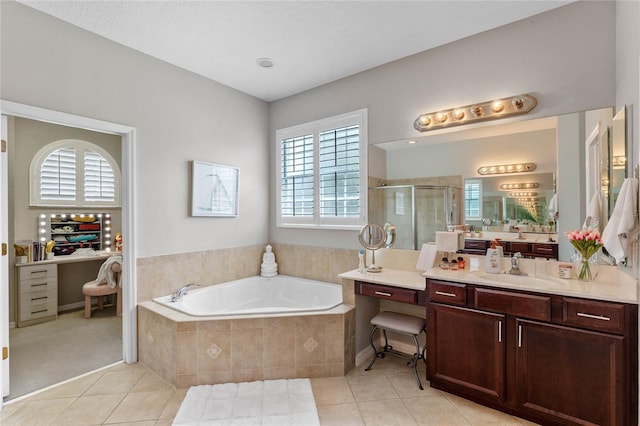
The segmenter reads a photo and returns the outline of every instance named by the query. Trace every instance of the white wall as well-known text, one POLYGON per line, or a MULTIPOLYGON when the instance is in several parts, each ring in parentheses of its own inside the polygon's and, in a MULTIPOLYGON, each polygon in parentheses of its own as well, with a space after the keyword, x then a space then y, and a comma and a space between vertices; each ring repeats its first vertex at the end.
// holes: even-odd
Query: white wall
POLYGON ((1 57, 0 99, 136 127, 135 187, 137 216, 134 220, 137 245, 136 257, 141 257, 266 243, 268 239, 268 104, 255 98, 122 46, 12 1, 1 1, 0 5, 1 21, 0 53, 1 57), (240 167, 239 218, 189 218, 189 164, 192 159, 240 167))
MULTIPOLYGON (((366 107, 369 112, 369 144, 414 138, 420 135, 413 127, 413 122, 420 113, 522 93, 533 93, 539 101, 537 108, 525 118, 545 117, 612 106, 615 102, 615 40, 616 4, 612 2, 588 2, 580 1, 531 18, 474 36, 382 66, 273 103, 270 108, 271 156, 274 152, 276 129, 366 107)), ((342 231, 312 231, 275 228, 275 200, 272 200, 271 241, 348 248, 358 248, 356 232, 342 231)), ((272 172, 272 190, 275 182, 272 172)))

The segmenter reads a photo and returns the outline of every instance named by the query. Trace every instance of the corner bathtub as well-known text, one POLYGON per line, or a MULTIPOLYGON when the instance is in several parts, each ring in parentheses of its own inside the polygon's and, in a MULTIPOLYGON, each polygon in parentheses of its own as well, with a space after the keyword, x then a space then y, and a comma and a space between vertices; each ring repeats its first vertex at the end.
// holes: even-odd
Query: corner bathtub
POLYGON ((178 311, 197 317, 210 316, 220 316, 260 314, 297 313, 329 310, 342 304, 342 286, 324 282, 283 275, 278 275, 272 278, 265 278, 261 276, 254 276, 203 288, 197 288, 190 290, 180 301, 170 302, 171 295, 152 299, 156 302, 178 311))

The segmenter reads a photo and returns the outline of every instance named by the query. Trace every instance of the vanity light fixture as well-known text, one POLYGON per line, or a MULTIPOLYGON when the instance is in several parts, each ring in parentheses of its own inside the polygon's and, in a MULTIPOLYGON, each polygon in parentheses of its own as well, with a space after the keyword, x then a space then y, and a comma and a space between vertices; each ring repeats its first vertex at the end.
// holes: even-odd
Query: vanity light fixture
POLYGON ((613 156, 612 159, 612 166, 615 168, 622 168, 626 166, 626 163, 627 161, 625 156, 613 156))
POLYGON ((514 198, 531 197, 537 197, 538 193, 536 192, 510 192, 509 195, 510 198, 514 198))
POLYGON ((515 190, 530 189, 534 189, 539 187, 539 183, 535 182, 530 182, 528 183, 513 183, 501 184, 500 187, 501 190, 515 190))
POLYGON ((530 112, 537 104, 537 100, 534 96, 527 94, 513 96, 475 104, 422 114, 414 121, 414 128, 420 132, 476 122, 509 117, 530 112))
POLYGON ((486 166, 482 166, 477 170, 478 174, 483 175, 514 173, 530 172, 536 169, 536 163, 517 163, 515 164, 498 165, 486 166))

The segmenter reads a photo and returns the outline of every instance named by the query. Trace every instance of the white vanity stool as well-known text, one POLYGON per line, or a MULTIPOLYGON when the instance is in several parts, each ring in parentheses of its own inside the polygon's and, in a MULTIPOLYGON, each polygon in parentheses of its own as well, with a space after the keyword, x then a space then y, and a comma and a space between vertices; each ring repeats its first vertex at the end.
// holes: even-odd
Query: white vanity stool
POLYGON ((420 389, 423 390, 420 378, 417 371, 417 361, 421 359, 426 363, 426 359, 424 355, 426 346, 421 349, 418 341, 418 335, 423 332, 426 334, 426 319, 410 315, 395 312, 383 311, 376 315, 371 321, 373 327, 370 334, 370 342, 375 354, 371 362, 365 370, 369 372, 378 358, 384 358, 387 353, 392 355, 409 359, 408 364, 413 367, 414 373, 420 389), (387 331, 389 331, 412 336, 416 346, 416 351, 412 356, 399 352, 393 350, 393 347, 388 344, 387 331), (374 335, 377 329, 382 329, 384 340, 384 349, 378 352, 373 342, 374 335))

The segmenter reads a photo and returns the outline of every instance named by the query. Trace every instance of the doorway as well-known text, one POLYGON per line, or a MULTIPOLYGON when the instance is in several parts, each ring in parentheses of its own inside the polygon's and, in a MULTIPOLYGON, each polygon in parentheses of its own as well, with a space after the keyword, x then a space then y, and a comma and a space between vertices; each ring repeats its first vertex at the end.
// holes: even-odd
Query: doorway
MULTIPOLYGON (((132 170, 135 136, 134 128, 87 118, 19 104, 3 101, 0 103, 2 115, 24 118, 106 134, 116 135, 120 140, 121 165, 122 175, 121 185, 122 195, 121 224, 122 233, 126 236, 122 275, 123 285, 122 315, 117 332, 121 345, 121 349, 119 358, 128 363, 137 361, 135 302, 136 287, 135 278, 135 236, 132 231, 133 211, 133 187, 132 170)), ((3 367, 0 371, 0 378, 4 385, 2 390, 3 397, 9 395, 12 400, 15 393, 10 391, 10 383, 7 379, 11 364, 11 354, 7 359, 3 361, 3 367)), ((3 329, 2 337, 9 336, 4 330, 8 329, 9 311, 0 306, 0 325, 3 329)), ((8 298, 8 279, 7 268, 3 268, 0 298, 8 298)), ((85 348, 87 358, 90 357, 95 348, 85 348)), ((11 341, 3 341, 2 346, 8 346, 11 353, 11 341)), ((8 221, 7 215, 3 214, 1 218, 3 222, 8 221)), ((2 235, 2 241, 10 242, 6 235, 2 235)), ((33 325, 38 328, 41 324, 33 325)), ((107 311, 103 315, 110 315, 107 311)), ((66 313, 59 318, 66 317, 66 313)), ((33 333, 37 333, 34 327, 33 333)))

